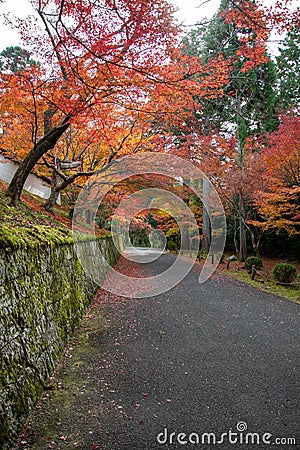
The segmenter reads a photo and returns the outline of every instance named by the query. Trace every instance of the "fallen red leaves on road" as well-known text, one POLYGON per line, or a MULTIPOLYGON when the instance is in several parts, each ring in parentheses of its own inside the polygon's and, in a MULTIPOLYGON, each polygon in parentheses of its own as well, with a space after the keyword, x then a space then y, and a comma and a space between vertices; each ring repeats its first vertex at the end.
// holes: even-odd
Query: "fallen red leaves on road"
POLYGON ((146 273, 141 265, 125 258, 124 257, 120 257, 117 263, 114 267, 114 270, 129 278, 122 281, 122 288, 120 291, 125 291, 129 293, 127 297, 119 295, 113 294, 110 290, 113 285, 114 291, 118 291, 116 284, 121 282, 115 277, 114 272, 110 272, 104 281, 102 288, 100 288, 96 295, 95 301, 108 302, 122 302, 129 298, 132 298, 133 294, 139 294, 138 289, 135 283, 135 278, 145 278, 145 285, 152 282, 147 278, 146 273))

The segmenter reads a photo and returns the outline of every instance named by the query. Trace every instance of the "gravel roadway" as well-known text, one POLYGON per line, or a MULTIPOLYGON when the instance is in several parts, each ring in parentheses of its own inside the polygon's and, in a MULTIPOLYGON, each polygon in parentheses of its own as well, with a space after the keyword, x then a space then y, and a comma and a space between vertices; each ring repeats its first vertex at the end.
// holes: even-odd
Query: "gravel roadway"
MULTIPOLYGON (((300 305, 251 287, 220 273, 216 274, 203 285, 198 284, 199 270, 196 266, 183 281, 169 292, 153 297, 142 299, 119 298, 101 290, 70 343, 57 371, 42 399, 35 409, 15 448, 22 449, 144 450, 173 449, 181 448, 210 450, 220 448, 228 450, 243 449, 300 449, 300 408, 299 395, 300 373, 299 361, 300 327, 300 305)), ((169 266, 175 257, 165 254, 156 261, 142 266, 147 275, 161 272, 169 266)))

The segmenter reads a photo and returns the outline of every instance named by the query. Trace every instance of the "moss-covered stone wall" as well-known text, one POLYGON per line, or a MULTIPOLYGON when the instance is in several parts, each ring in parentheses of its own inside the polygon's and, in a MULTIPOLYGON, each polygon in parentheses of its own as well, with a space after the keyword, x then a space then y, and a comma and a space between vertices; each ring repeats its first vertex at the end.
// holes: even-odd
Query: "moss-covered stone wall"
MULTIPOLYGON (((29 411, 39 398, 47 380, 54 370, 56 364, 69 337, 95 294, 96 286, 85 274, 78 260, 72 244, 54 244, 49 245, 0 249, 0 449, 9 449, 20 428, 24 422, 29 411)), ((108 261, 113 265, 119 256, 111 239, 105 238, 98 241, 108 261)), ((94 247, 95 242, 86 241, 79 245, 94 247)))

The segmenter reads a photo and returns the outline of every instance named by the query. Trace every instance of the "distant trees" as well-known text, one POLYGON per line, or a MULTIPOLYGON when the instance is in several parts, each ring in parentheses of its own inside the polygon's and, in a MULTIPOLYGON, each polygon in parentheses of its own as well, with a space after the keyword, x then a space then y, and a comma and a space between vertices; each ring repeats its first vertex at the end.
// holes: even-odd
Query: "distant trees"
POLYGON ((40 64, 32 58, 30 52, 18 46, 10 46, 3 50, 0 54, 0 71, 7 71, 13 73, 23 72, 31 66, 37 66, 40 64))

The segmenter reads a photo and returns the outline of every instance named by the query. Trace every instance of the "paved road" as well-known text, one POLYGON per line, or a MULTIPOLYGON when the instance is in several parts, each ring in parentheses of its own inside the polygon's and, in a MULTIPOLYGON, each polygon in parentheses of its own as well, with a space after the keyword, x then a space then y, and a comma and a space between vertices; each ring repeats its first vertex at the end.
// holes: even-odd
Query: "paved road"
MULTIPOLYGON (((40 449, 69 449, 73 448, 110 450, 205 449, 300 449, 299 355, 300 331, 300 307, 296 304, 260 291, 229 278, 217 274, 203 285, 198 284, 198 274, 195 270, 176 288, 160 296, 144 299, 106 302, 104 306, 106 319, 105 329, 95 326, 97 308, 91 311, 68 353, 65 364, 60 370, 59 389, 45 397, 33 419, 33 424, 22 439, 30 444, 19 444, 19 448, 40 449), (288 438, 297 438, 296 445, 287 442, 288 438)), ((158 260, 142 266, 151 275, 165 270, 172 260, 171 255, 162 255, 158 260)))

